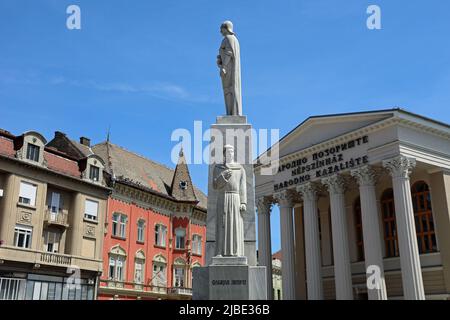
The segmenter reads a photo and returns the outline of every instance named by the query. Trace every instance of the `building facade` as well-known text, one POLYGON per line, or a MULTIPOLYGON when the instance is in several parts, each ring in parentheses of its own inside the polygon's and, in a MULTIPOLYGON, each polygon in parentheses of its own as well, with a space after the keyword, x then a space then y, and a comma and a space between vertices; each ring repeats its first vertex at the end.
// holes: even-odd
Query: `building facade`
POLYGON ((88 300, 95 299, 99 276, 102 270, 102 255, 104 228, 104 214, 106 210, 106 202, 110 190, 104 183, 102 173, 104 165, 103 160, 89 151, 88 140, 81 137, 80 143, 70 140, 62 133, 56 131, 54 140, 48 142, 39 132, 27 132, 18 136, 0 129, 0 300, 52 300, 65 299, 88 300))
POLYGON ((282 255, 281 250, 272 255, 272 276, 273 296, 273 300, 282 300, 282 255))
MULTIPOLYGON (((259 242, 266 245, 259 247, 260 264, 264 265, 271 255, 270 241, 264 241, 270 234, 270 213, 273 205, 279 206, 281 231, 283 299, 450 299, 450 125, 399 109, 312 117, 306 120, 279 141, 279 162, 270 175, 262 175, 260 170, 268 165, 258 160, 255 165, 256 191, 258 202, 258 223, 265 227, 259 230, 259 242)), ((270 155, 270 148, 265 155, 270 155)))
POLYGON ((103 253, 103 273, 100 280, 99 299, 191 299, 192 277, 192 268, 203 265, 205 257, 206 211, 206 196, 193 185, 182 151, 175 171, 108 142, 92 146, 96 154, 103 158, 106 164, 105 175, 113 190, 111 196, 108 200, 103 253))

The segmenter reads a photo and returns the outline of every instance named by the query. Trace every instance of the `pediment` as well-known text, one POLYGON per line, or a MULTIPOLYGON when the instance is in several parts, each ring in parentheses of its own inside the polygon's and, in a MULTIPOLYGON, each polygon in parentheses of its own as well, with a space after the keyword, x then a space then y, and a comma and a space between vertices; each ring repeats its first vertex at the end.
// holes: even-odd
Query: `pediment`
POLYGON ((344 114, 320 116, 310 117, 290 132, 280 140, 280 157, 312 146, 321 143, 339 136, 362 128, 389 118, 393 117, 395 110, 384 111, 360 113, 344 114))

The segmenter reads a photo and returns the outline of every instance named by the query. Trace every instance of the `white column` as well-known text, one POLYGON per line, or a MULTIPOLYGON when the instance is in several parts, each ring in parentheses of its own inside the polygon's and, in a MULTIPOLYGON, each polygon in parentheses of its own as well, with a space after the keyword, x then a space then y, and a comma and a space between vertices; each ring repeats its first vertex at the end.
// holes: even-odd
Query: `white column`
POLYGON ((295 300, 295 270, 294 241, 293 218, 293 196, 288 190, 274 194, 274 197, 278 202, 280 210, 280 231, 281 237, 282 259, 282 292, 283 300, 295 300))
POLYGON ((332 235, 333 242, 334 270, 336 293, 336 300, 352 300, 353 298, 352 279, 350 261, 347 224, 345 203, 344 196, 344 182, 341 176, 336 175, 335 175, 322 179, 322 183, 327 186, 329 192, 331 209, 332 235))
POLYGON ((423 284, 417 240, 412 199, 410 183, 409 177, 412 169, 415 165, 415 159, 404 157, 406 156, 400 156, 383 161, 383 166, 387 168, 392 177, 394 195, 396 222, 398 237, 404 296, 405 300, 424 300, 425 296, 423 284))
POLYGON ((273 300, 273 294, 272 271, 272 261, 271 238, 270 215, 272 202, 265 197, 261 197, 256 200, 257 209, 258 215, 258 262, 260 266, 266 266, 267 296, 268 300, 273 300))
POLYGON ((380 231, 379 216, 377 208, 375 185, 376 181, 376 176, 374 170, 368 166, 365 166, 351 171, 351 175, 356 178, 359 185, 359 189, 361 205, 362 228, 363 234, 364 249, 365 263, 367 278, 368 296, 370 300, 386 300, 387 296, 384 273, 382 250, 382 241, 380 237, 380 231))
POLYGON ((308 300, 323 300, 323 293, 322 276, 321 267, 322 269, 321 258, 318 215, 317 202, 317 192, 310 182, 297 187, 297 191, 300 192, 303 198, 304 208, 304 229, 306 265, 307 287, 308 300))

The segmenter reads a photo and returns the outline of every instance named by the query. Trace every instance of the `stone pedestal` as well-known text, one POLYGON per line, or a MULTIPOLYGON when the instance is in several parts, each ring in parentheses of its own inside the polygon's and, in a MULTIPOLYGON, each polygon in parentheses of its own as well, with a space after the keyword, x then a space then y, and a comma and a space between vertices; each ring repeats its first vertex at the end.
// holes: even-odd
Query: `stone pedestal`
POLYGON ((208 209, 207 222, 206 249, 206 265, 212 264, 212 258, 217 255, 216 248, 216 234, 217 212, 216 212, 218 193, 212 186, 212 179, 214 166, 217 162, 221 163, 221 158, 224 145, 229 144, 234 146, 235 150, 236 161, 242 165, 246 173, 247 191, 247 210, 243 213, 244 227, 244 253, 247 258, 249 266, 256 266, 256 229, 255 225, 256 213, 255 204, 254 181, 252 146, 252 126, 248 124, 245 116, 219 116, 211 127, 211 138, 210 159, 208 183, 208 201, 207 205, 208 209))
POLYGON ((193 269, 193 300, 267 300, 266 268, 262 266, 249 266, 243 263, 245 257, 222 257, 217 260, 215 256, 213 260, 215 264, 205 267, 197 267, 193 269))

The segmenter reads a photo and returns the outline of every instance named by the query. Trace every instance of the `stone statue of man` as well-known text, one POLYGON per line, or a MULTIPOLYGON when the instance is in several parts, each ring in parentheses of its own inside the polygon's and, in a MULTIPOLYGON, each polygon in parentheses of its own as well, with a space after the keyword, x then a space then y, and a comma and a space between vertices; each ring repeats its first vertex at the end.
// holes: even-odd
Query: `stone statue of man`
POLYGON ((246 210, 247 197, 246 186, 246 174, 244 168, 238 163, 234 162, 234 147, 230 145, 224 145, 224 164, 218 164, 214 167, 213 178, 213 188, 218 191, 217 207, 216 248, 216 255, 221 256, 244 256, 244 230, 243 215, 246 210))
POLYGON ((233 25, 231 21, 224 21, 221 26, 220 31, 224 38, 219 49, 219 54, 217 57, 217 64, 220 70, 220 74, 223 88, 227 115, 242 115, 241 77, 240 66, 240 49, 238 40, 233 31, 233 25))

